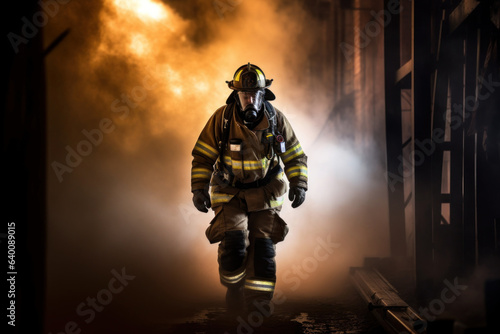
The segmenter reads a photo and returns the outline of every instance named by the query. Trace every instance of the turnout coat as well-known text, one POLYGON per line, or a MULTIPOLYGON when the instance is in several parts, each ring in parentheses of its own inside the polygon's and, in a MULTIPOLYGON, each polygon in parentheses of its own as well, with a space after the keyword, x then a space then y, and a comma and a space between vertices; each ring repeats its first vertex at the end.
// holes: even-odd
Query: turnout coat
POLYGON ((256 211, 281 207, 287 190, 287 185, 284 176, 288 179, 290 186, 298 186, 307 190, 308 173, 307 164, 307 158, 290 124, 281 111, 275 109, 276 127, 272 132, 270 120, 266 117, 267 113, 253 129, 249 129, 244 123, 236 109, 236 104, 232 103, 221 107, 212 115, 201 132, 192 152, 191 190, 206 189, 210 184, 210 192, 212 209, 230 201, 241 189, 245 189, 248 211, 256 211), (229 131, 227 143, 222 143, 226 108, 233 108, 229 122, 229 131), (220 156, 220 145, 224 145, 223 156, 220 156), (274 143, 280 141, 278 150, 274 143))

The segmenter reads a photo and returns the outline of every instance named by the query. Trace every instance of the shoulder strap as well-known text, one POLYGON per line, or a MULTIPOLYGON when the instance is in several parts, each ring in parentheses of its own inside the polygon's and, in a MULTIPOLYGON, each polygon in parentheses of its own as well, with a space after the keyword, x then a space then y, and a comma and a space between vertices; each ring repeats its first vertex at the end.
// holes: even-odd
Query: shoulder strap
POLYGON ((230 127, 230 123, 233 113, 233 103, 232 103, 228 105, 227 104, 222 114, 222 126, 221 139, 219 143, 219 149, 221 157, 222 157, 223 151, 227 143, 229 135, 230 127))
MULTIPOLYGON (((278 128, 277 112, 270 102, 269 103, 266 99, 265 103, 268 120, 270 124, 269 132, 272 136, 272 141, 270 142, 268 155, 266 156, 271 160, 274 156, 276 151, 280 152, 281 148, 281 143, 277 142, 276 136, 281 135, 281 133, 278 128)), ((280 156, 276 155, 278 158, 278 166, 280 157, 280 156)))
POLYGON ((219 146, 219 163, 217 164, 217 168, 222 171, 222 167, 224 164, 224 158, 223 158, 226 145, 228 141, 230 129, 230 124, 233 113, 234 108, 234 102, 226 105, 222 114, 221 131, 221 138, 218 144, 219 146))
POLYGON ((266 107, 267 115, 266 115, 270 124, 270 130, 273 135, 275 135, 276 134, 277 122, 276 112, 274 108, 271 103, 266 100, 264 102, 266 107))

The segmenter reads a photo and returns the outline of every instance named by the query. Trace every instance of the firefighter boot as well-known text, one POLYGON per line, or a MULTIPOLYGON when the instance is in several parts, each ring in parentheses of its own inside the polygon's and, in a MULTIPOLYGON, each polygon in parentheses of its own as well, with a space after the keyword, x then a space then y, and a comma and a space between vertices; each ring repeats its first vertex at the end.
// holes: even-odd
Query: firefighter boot
POLYGON ((262 315, 263 319, 269 318, 274 312, 274 306, 271 300, 273 295, 272 293, 267 292, 260 292, 245 290, 245 302, 246 306, 245 311, 248 316, 258 316, 258 314, 262 315))
POLYGON ((239 286, 231 286, 227 288, 226 295, 226 308, 228 313, 233 314, 237 314, 241 313, 244 309, 244 293, 243 288, 240 284, 239 286))

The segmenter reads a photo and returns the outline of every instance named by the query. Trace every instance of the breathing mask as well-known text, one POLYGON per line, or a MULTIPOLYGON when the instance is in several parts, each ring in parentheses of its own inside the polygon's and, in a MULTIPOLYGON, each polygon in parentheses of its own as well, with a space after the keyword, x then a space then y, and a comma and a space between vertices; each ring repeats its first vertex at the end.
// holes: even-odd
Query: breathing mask
POLYGON ((242 114, 243 117, 246 122, 253 122, 257 120, 259 116, 259 113, 262 108, 264 94, 264 90, 256 90, 254 91, 238 91, 238 99, 242 114))

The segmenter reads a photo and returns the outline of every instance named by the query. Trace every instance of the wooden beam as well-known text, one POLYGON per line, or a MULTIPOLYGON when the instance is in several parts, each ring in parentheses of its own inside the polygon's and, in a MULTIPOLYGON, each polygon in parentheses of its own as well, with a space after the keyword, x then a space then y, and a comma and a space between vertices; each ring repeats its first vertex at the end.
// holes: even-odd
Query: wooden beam
POLYGON ((477 0, 462 0, 449 16, 449 23, 450 33, 453 33, 471 14, 474 10, 478 7, 479 3, 477 0))
POLYGON ((447 249, 451 259, 443 258, 443 265, 448 266, 448 272, 444 275, 457 275, 460 268, 463 262, 463 240, 461 234, 463 235, 463 182, 464 122, 464 68, 465 60, 464 47, 465 35, 461 33, 450 42, 451 52, 454 56, 450 57, 452 67, 450 71, 450 98, 452 118, 459 120, 458 126, 452 126, 450 130, 451 135, 450 164, 450 224, 453 229, 453 238, 446 237, 448 244, 442 246, 447 249))
POLYGON ((396 74, 395 83, 397 84, 410 75, 412 70, 413 66, 412 60, 410 60, 407 62, 397 70, 396 74))
MULTIPOLYGON (((406 256, 406 238, 404 204, 404 188, 403 175, 400 175, 399 168, 402 155, 402 133, 401 100, 401 90, 399 86, 395 85, 394 78, 399 67, 400 61, 400 24, 399 15, 394 15, 391 21, 384 30, 384 50, 385 84, 386 124, 386 139, 388 183, 389 217, 390 245, 391 256, 406 256)), ((394 0, 385 0, 384 5, 387 7, 390 2, 394 2, 394 0)))
MULTIPOLYGON (((464 264, 465 273, 471 275, 477 263, 477 225, 476 214, 477 202, 476 195, 477 191, 476 182, 476 177, 477 137, 475 134, 464 137, 464 167, 463 171, 464 179, 463 187, 464 191, 463 206, 464 264)), ((465 81, 465 96, 476 96, 476 88, 477 78, 480 66, 479 61, 480 39, 480 29, 468 26, 466 32, 466 45, 465 54, 466 58, 465 81)), ((470 119, 473 117, 469 117, 463 133, 466 133, 470 125, 470 119)))
MULTIPOLYGON (((412 144, 413 152, 422 151, 416 143, 423 143, 431 140, 432 109, 431 88, 432 65, 431 52, 431 21, 432 17, 431 0, 412 1, 413 10, 412 27, 412 57, 413 61, 412 78, 412 136, 413 140, 412 144)), ((415 228, 415 253, 417 294, 419 301, 425 303, 434 297, 434 279, 432 212, 432 190, 431 186, 432 178, 431 158, 425 155, 417 157, 415 153, 413 192, 415 228)))
POLYGON ((413 334, 422 333, 421 329, 425 327, 425 320, 418 315, 404 300, 400 298, 398 292, 376 269, 360 267, 352 267, 350 270, 350 276, 351 280, 364 302, 367 303, 369 309, 387 333, 409 333, 413 334))

